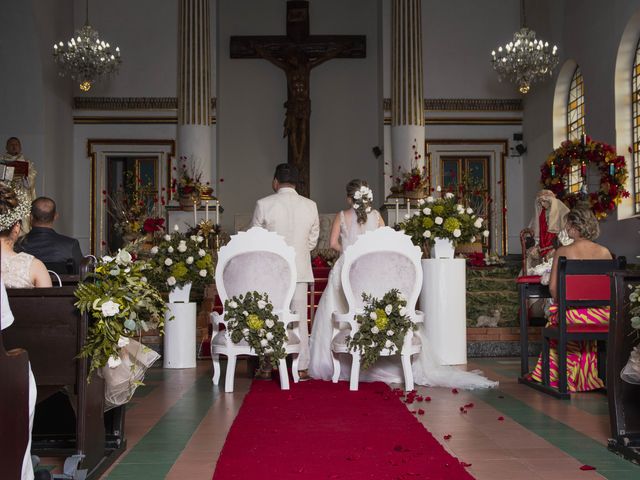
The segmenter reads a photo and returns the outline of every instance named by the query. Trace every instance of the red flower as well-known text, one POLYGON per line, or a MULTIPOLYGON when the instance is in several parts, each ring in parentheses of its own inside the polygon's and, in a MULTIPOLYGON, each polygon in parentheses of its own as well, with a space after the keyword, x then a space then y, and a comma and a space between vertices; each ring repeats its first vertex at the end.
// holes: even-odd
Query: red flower
POLYGON ((580 470, 585 471, 586 471, 597 470, 595 469, 597 468, 590 465, 585 465, 587 464, 580 466, 580 470))
POLYGON ((504 417, 503 416, 499 416, 497 420, 500 421, 504 421, 504 417))
MULTIPOLYGON (((164 225, 165 219, 157 217, 155 218, 148 218, 144 221, 143 228, 144 233, 151 233, 164 230, 164 225)), ((164 200, 163 203, 164 205, 164 200)))

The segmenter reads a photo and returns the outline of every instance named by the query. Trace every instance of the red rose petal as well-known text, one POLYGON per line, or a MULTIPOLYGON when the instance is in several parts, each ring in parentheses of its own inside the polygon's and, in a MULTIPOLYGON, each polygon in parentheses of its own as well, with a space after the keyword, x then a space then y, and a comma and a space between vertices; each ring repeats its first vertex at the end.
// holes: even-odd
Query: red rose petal
POLYGON ((470 403, 463 406, 466 408, 472 408, 474 407, 474 403, 470 403))
POLYGON ((464 462, 461 462, 461 465, 466 468, 472 466, 472 464, 464 462))
POLYGON ((431 401, 431 397, 428 396, 424 398, 424 401, 429 402, 431 401))
POLYGON ((424 415, 425 411, 426 410, 420 409, 419 408, 417 412, 419 416, 420 415, 424 415))
POLYGON ((421 396, 417 396, 416 399, 416 401, 420 402, 423 401, 423 397, 421 396))
POLYGON ((500 421, 504 421, 504 417, 502 416, 501 416, 496 420, 500 421))
POLYGON ((453 394, 457 394, 459 393, 457 388, 454 388, 451 390, 453 394))
POLYGON ((595 469, 597 468, 590 465, 582 465, 580 468, 580 470, 585 471, 597 470, 595 469))
POLYGON ((444 440, 448 440, 452 438, 452 435, 451 434, 447 434, 443 436, 444 440))

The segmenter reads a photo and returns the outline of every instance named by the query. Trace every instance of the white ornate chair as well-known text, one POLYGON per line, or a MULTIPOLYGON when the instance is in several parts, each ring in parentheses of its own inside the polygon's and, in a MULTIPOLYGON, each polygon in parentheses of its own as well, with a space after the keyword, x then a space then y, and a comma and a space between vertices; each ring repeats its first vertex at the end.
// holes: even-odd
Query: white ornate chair
MULTIPOLYGON (((349 308, 346 314, 333 313, 333 330, 332 345, 334 371, 332 379, 334 383, 338 381, 340 374, 340 362, 336 354, 343 353, 352 354, 352 363, 350 381, 350 390, 357 390, 360 371, 360 352, 350 351, 346 343, 347 336, 355 334, 360 329, 354 315, 363 308, 362 292, 381 298, 392 289, 398 289, 407 299, 407 314, 415 324, 424 322, 424 315, 415 309, 422 283, 421 252, 420 248, 413 245, 409 236, 388 227, 384 227, 364 234, 351 246, 345 250, 343 268, 341 274, 341 282, 349 308)), ((411 355, 419 353, 421 348, 420 337, 410 329, 406 334, 400 351, 382 349, 381 356, 400 354, 405 382, 405 390, 412 390, 414 386, 413 375, 411 367, 411 355)))
MULTIPOLYGON (((295 250, 286 244, 282 236, 259 227, 255 227, 231 237, 230 242, 219 250, 215 275, 216 287, 223 305, 227 299, 252 291, 266 292, 274 307, 273 312, 285 326, 288 336, 284 347, 287 354, 294 354, 292 373, 295 383, 299 380, 297 367, 300 344, 298 326, 298 315, 290 312, 290 306, 296 283, 295 250)), ((213 383, 217 386, 220 376, 219 355, 226 355, 228 360, 225 381, 225 392, 233 392, 236 360, 237 355, 257 355, 244 339, 237 344, 232 342, 223 311, 221 315, 213 311, 211 315, 213 326, 211 353, 214 368, 213 383), (219 331, 220 324, 225 325, 225 330, 219 331)), ((289 390, 289 381, 285 359, 281 359, 278 366, 282 390, 289 390)))

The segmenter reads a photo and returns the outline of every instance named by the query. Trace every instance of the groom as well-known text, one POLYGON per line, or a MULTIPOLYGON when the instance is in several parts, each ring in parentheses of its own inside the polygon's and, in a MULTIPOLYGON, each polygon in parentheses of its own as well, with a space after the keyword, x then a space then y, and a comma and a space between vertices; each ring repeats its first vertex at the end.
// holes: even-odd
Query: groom
MULTIPOLYGON (((298 194, 296 188, 299 181, 299 171, 294 165, 284 163, 277 165, 272 183, 272 188, 276 193, 261 199, 257 202, 250 227, 258 226, 277 233, 285 238, 286 243, 295 249, 296 257, 297 282, 291 308, 295 312, 300 314, 299 328, 301 337, 299 360, 298 364, 300 380, 308 380, 309 352, 307 312, 307 299, 308 283, 314 281, 311 265, 310 253, 316 246, 319 235, 319 219, 316 203, 298 194)), ((257 375, 262 378, 271 378, 271 372, 261 372, 257 375)))

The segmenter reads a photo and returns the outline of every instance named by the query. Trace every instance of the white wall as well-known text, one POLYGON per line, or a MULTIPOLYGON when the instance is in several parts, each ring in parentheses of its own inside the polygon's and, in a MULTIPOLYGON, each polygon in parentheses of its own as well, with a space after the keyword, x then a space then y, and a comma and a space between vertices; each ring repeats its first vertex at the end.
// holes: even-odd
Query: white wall
MULTIPOLYGON (((596 140, 616 145, 614 98, 614 69, 621 37, 628 21, 640 7, 640 0, 610 0, 606 2, 594 0, 545 0, 537 11, 546 15, 530 15, 532 27, 549 42, 558 44, 562 65, 567 58, 575 60, 582 70, 585 87, 587 134, 596 140)), ((552 111, 555 82, 555 76, 553 81, 534 87, 526 99, 524 133, 528 146, 528 157, 525 166, 525 178, 529 179, 526 184, 524 193, 525 205, 529 205, 529 214, 533 214, 533 199, 539 187, 540 167, 548 155, 557 145, 553 145, 552 132, 552 111)), ((601 223, 602 233, 599 241, 619 255, 626 255, 631 262, 640 253, 640 244, 638 236, 638 222, 634 219, 618 220, 615 213, 601 223)), ((627 156, 627 151, 618 151, 627 156)))

